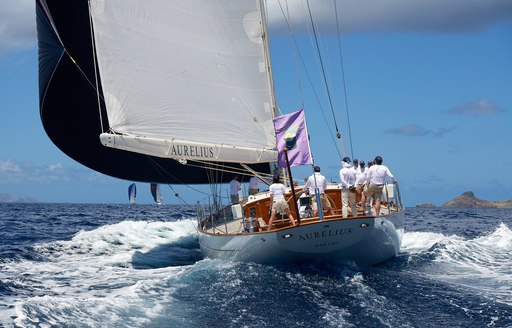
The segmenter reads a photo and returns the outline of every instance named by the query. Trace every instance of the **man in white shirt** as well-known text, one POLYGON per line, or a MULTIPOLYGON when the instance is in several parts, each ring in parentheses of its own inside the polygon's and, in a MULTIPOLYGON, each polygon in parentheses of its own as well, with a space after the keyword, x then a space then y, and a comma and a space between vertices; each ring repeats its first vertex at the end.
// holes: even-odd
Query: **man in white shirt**
POLYGON ((241 189, 241 185, 239 181, 238 182, 238 177, 236 174, 231 181, 230 184, 230 192, 231 204, 238 204, 239 202, 239 190, 241 189))
POLYGON ((260 180, 258 177, 254 176, 253 175, 250 179, 249 184, 249 195, 253 195, 258 193, 259 191, 259 186, 260 180))
POLYGON ((382 196, 383 187, 387 179, 391 179, 393 183, 397 183, 394 177, 390 171, 386 166, 382 165, 382 161, 383 161, 381 156, 376 156, 373 165, 367 170, 366 189, 363 193, 362 198, 363 204, 372 197, 375 201, 375 210, 377 217, 380 213, 380 200, 382 196))
POLYGON ((327 185, 327 181, 325 177, 321 175, 319 166, 314 166, 314 172, 308 179, 303 189, 309 189, 309 193, 311 196, 314 217, 318 216, 318 208, 315 191, 315 188, 319 188, 318 189, 323 210, 329 210, 331 215, 335 215, 330 203, 325 192, 327 185))
POLYGON ((360 172, 359 163, 360 162, 356 159, 353 159, 353 167, 355 170, 356 171, 356 175, 360 172))
POLYGON ((295 227, 296 222, 293 216, 290 212, 288 204, 285 198, 286 188, 280 181, 279 175, 273 178, 273 184, 269 186, 269 190, 271 198, 272 205, 271 214, 269 221, 267 230, 272 230, 273 222, 276 216, 278 211, 284 211, 288 216, 295 227))
POLYGON ((356 171, 354 167, 350 164, 350 160, 348 157, 344 157, 342 163, 342 168, 339 172, 341 183, 342 191, 341 195, 342 205, 342 215, 344 218, 348 216, 348 208, 350 205, 352 217, 358 214, 357 213, 355 195, 356 171))
POLYGON ((356 189, 356 206, 360 206, 361 199, 364 188, 366 184, 366 173, 367 171, 365 167, 365 163, 366 162, 362 161, 359 164, 359 171, 356 171, 356 185, 355 183, 356 189))

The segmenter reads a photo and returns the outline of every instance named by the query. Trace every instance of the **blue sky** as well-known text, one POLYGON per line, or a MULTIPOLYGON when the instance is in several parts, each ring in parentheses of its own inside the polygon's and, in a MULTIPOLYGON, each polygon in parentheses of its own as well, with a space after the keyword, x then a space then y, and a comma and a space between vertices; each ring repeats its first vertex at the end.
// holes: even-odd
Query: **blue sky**
MULTIPOLYGON (((337 2, 338 10, 342 10, 342 45, 354 156, 367 161, 380 154, 399 182, 404 201, 409 207, 426 201, 439 205, 467 191, 473 191, 477 197, 490 200, 512 200, 512 160, 510 127, 512 117, 512 2, 505 0, 454 0, 450 1, 424 0, 409 1, 403 0, 348 0, 337 2)), ((39 119, 37 55, 34 0, 4 0, 0 10, 0 166, 0 193, 32 198, 45 202, 81 202, 126 203, 129 182, 101 175, 75 162, 59 151, 46 136, 39 119)), ((272 51, 278 104, 283 113, 305 107, 315 162, 329 179, 339 181, 340 157, 325 130, 334 129, 327 102, 322 104, 327 121, 318 110, 319 106, 303 79, 300 86, 288 78, 297 74, 289 37, 276 34, 278 27, 271 15, 272 51)), ((335 58, 327 56, 325 63, 332 81, 337 124, 348 142, 347 125, 341 81, 335 58)), ((321 23, 317 28, 324 35, 319 39, 324 52, 337 47, 333 26, 321 23)), ((296 0, 280 3, 290 12, 299 43, 306 40, 301 35, 306 29, 294 20, 303 5, 296 0)), ((329 16, 332 12, 332 2, 311 0, 313 14, 329 16)), ((190 204, 204 198, 187 187, 173 185, 174 189, 190 204)), ((139 184, 139 203, 151 203, 149 185, 139 184)), ((166 203, 180 203, 171 189, 163 185, 162 190, 166 203)), ((300 178, 309 175, 310 168, 296 168, 293 177, 300 178)), ((306 61, 313 63, 316 55, 304 53, 306 61)), ((314 79, 314 85, 321 85, 323 81, 314 79)), ((280 11, 275 1, 272 10, 280 11)))

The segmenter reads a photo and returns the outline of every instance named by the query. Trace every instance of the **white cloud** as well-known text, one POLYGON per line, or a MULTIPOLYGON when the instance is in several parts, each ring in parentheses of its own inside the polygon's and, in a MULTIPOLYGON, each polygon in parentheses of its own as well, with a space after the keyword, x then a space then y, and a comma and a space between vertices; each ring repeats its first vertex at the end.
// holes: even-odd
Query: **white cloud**
POLYGON ((389 129, 384 132, 390 134, 396 134, 411 137, 432 135, 434 137, 443 137, 447 134, 455 129, 455 127, 442 127, 435 130, 427 129, 417 124, 410 124, 399 128, 389 129))
POLYGON ((0 56, 10 51, 16 51, 30 49, 36 47, 36 29, 35 0, 2 0, 0 7, 0 56))
POLYGON ((109 183, 109 184, 113 182, 115 178, 110 177, 101 173, 93 171, 91 171, 87 176, 86 180, 89 182, 97 184, 102 184, 109 183))
POLYGON ((465 115, 490 115, 500 113, 505 111, 504 109, 498 106, 493 102, 485 98, 477 100, 455 107, 449 111, 451 113, 465 115))
POLYGON ((39 165, 29 161, 17 163, 7 158, 7 160, 0 160, 0 186, 5 187, 23 184, 45 186, 55 186, 59 184, 86 184, 89 186, 100 186, 124 183, 124 181, 119 179, 113 178, 97 172, 77 164, 76 166, 64 166, 60 163, 56 163, 47 165, 39 165))
POLYGON ((66 167, 59 163, 47 165, 37 165, 29 161, 20 163, 16 163, 9 159, 5 160, 0 160, 0 184, 15 184, 31 182, 32 183, 45 184, 59 182, 67 183, 71 181, 80 182, 88 181, 89 170, 84 168, 66 167))
MULTIPOLYGON (((469 32, 479 30, 499 22, 512 19, 512 1, 508 0, 413 0, 346 0, 335 2, 342 33, 381 32, 395 31, 402 32, 437 33, 469 32)), ((303 22, 309 21, 309 12, 306 0, 276 0, 268 2, 269 14, 269 22, 273 30, 283 28, 282 17, 283 10, 289 17, 292 27, 296 32, 305 29, 303 22)), ((314 21, 319 23, 317 27, 320 32, 332 32, 337 30, 336 26, 334 2, 325 0, 309 0, 309 5, 314 21)))
MULTIPOLYGON (((512 0, 413 0, 345 0, 336 2, 339 15, 339 22, 343 33, 380 32, 394 31, 427 33, 468 32, 482 29, 498 22, 512 19, 512 0)), ((0 55, 13 51, 25 50, 36 47, 36 31, 35 0, 3 0, 0 9, 0 55)), ((306 0, 272 0, 267 2, 269 11, 269 21, 272 31, 283 28, 281 5, 283 9, 291 18, 292 25, 295 31, 302 30, 309 27, 303 23, 309 19, 306 0)), ((336 22, 333 18, 334 6, 332 1, 324 0, 309 0, 311 11, 315 21, 319 23, 318 28, 320 33, 328 31, 336 31, 336 22)))
POLYGON ((8 160, 2 161, 0 161, 0 175, 9 174, 16 174, 21 173, 21 169, 20 166, 14 163, 9 159, 8 160))
POLYGON ((387 130, 386 132, 392 134, 396 134, 408 136, 422 136, 426 135, 430 133, 430 131, 419 125, 415 124, 411 124, 400 128, 392 129, 387 130))
POLYGON ((48 171, 59 171, 63 169, 63 168, 62 164, 58 163, 54 164, 48 166, 48 171))
POLYGON ((455 127, 441 127, 436 130, 432 131, 434 137, 443 137, 452 131, 455 130, 455 127))

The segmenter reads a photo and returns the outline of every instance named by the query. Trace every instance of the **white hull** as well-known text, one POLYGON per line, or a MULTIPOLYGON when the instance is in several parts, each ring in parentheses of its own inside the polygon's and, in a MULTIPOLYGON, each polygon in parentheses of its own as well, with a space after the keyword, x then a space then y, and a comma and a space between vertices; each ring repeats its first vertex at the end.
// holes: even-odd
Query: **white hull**
POLYGON ((199 230, 199 240, 201 251, 204 257, 216 259, 223 259, 267 264, 297 262, 320 260, 338 263, 354 263, 359 266, 368 266, 380 263, 394 257, 399 253, 401 241, 404 229, 404 210, 384 216, 374 217, 356 217, 328 219, 305 223, 299 226, 270 231, 235 234, 215 234, 199 230))

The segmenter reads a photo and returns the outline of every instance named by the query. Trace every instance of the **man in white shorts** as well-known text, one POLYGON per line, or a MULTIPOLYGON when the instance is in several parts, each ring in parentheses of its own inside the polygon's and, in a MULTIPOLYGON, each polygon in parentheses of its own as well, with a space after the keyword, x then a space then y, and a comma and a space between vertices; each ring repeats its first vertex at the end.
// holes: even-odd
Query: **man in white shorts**
POLYGON ((271 197, 272 206, 271 215, 268 225, 268 230, 272 229, 273 222, 275 218, 278 211, 283 211, 287 214, 291 221, 294 226, 296 225, 296 221, 290 212, 288 204, 285 198, 286 187, 281 183, 279 176, 274 176, 273 180, 273 184, 269 186, 269 190, 271 197))
POLYGON ((376 156, 373 164, 367 171, 367 176, 366 183, 367 187, 364 191, 362 197, 362 203, 365 204, 366 200, 373 198, 375 201, 375 214, 378 216, 380 213, 380 202, 384 185, 387 178, 391 179, 393 183, 397 183, 394 177, 390 171, 386 166, 382 165, 382 161, 383 161, 381 156, 376 156))

